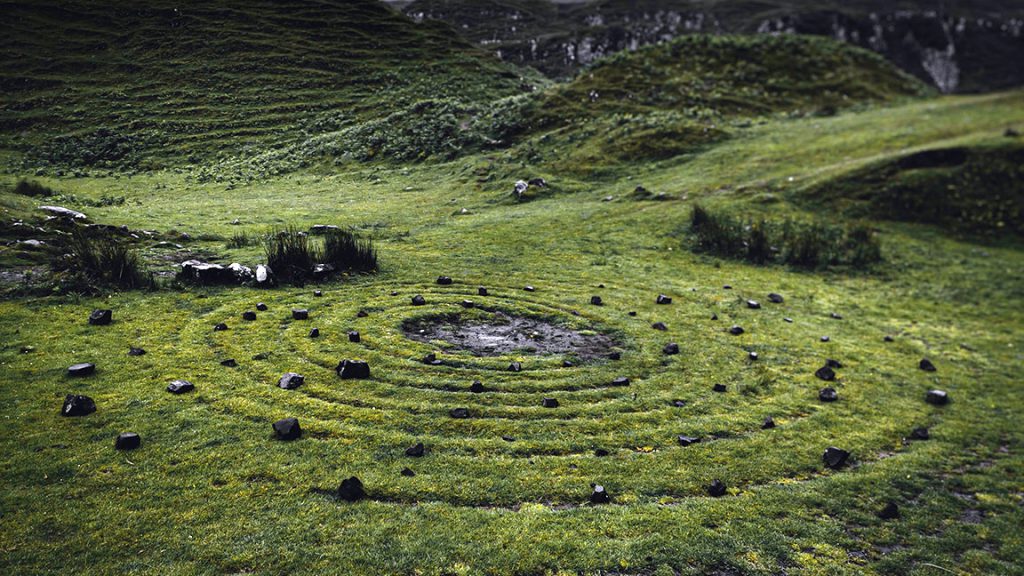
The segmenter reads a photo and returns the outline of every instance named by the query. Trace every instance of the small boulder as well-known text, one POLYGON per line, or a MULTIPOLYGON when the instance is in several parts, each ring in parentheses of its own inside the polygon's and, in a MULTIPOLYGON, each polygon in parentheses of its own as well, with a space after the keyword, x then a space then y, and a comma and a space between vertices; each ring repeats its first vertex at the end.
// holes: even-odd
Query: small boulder
POLYGON ((70 220, 86 220, 87 216, 83 213, 73 210, 58 206, 49 206, 45 205, 43 206, 39 206, 39 210, 46 212, 57 218, 62 218, 70 220))
POLYGON ((447 276, 439 276, 435 282, 439 285, 451 285, 453 282, 452 278, 447 276))
POLYGON ((590 503, 595 504, 605 504, 610 502, 610 496, 603 486, 594 484, 593 486, 593 490, 590 496, 590 503))
POLYGON ((361 310, 357 312, 356 317, 360 318, 364 318, 368 316, 368 311, 367 313, 365 310, 361 310))
POLYGON ((934 364, 927 358, 922 358, 919 364, 919 368, 924 371, 929 372, 935 372, 936 368, 934 364))
POLYGON ((115 450, 133 450, 141 446, 141 438, 137 433, 125 432, 118 435, 115 440, 115 450))
POLYGON ((309 314, 307 309, 292 309, 292 318, 295 320, 305 320, 309 318, 309 314))
POLYGON ((843 364, 839 361, 834 359, 826 359, 825 367, 826 366, 832 369, 839 369, 843 368, 843 364))
POLYGON ((91 312, 88 318, 88 323, 91 325, 109 325, 112 321, 112 310, 106 309, 98 309, 91 312))
POLYGON ((727 387, 725 384, 719 383, 715 383, 712 388, 714 392, 723 393, 727 391, 727 387))
POLYGON ((729 327, 728 332, 733 335, 742 335, 745 331, 743 328, 737 325, 736 325, 729 327))
POLYGON ((834 388, 830 387, 824 387, 819 392, 819 400, 825 402, 833 402, 837 401, 839 397, 837 392, 834 388))
POLYGON ((469 389, 471 393, 482 393, 486 391, 484 385, 479 381, 474 381, 471 385, 469 389))
POLYGON ((62 408, 61 415, 67 417, 72 417, 85 416, 96 411, 96 405, 92 398, 82 395, 74 395, 70 394, 66 396, 62 408))
POLYGON ((843 316, 835 312, 832 312, 830 315, 831 318, 834 319, 840 320, 843 319, 843 316))
POLYGON ((478 295, 481 296, 488 296, 488 290, 486 287, 480 286, 478 288, 478 295))
POLYGON ((776 423, 771 415, 765 417, 762 424, 761 429, 771 429, 776 427, 776 423))
POLYGON ((400 474, 405 477, 412 477, 416 475, 414 471, 407 467, 403 468, 400 474))
POLYGON ((898 505, 893 502, 888 502, 885 507, 884 507, 877 513, 878 517, 884 520, 891 520, 900 518, 900 511, 898 505))
POLYGON ((228 330, 228 326, 224 323, 218 323, 214 325, 213 330, 216 331, 224 331, 228 330))
POLYGON ((827 335, 825 335, 820 337, 820 341, 824 343, 826 343, 830 342, 830 337, 827 335))
POLYGON ((672 342, 667 344, 663 347, 663 353, 667 355, 674 355, 679 354, 680 350, 677 343, 672 342))
POLYGON ((725 495, 727 491, 726 485, 720 480, 716 479, 709 485, 708 485, 706 489, 709 496, 717 498, 725 495))
POLYGON ((754 361, 758 360, 759 356, 759 354, 755 351, 750 351, 748 354, 748 358, 750 361, 754 361))
POLYGON ((246 321, 255 321, 257 318, 256 312, 252 311, 246 311, 242 313, 242 319, 246 321))
POLYGON ((533 292, 536 290, 534 286, 530 285, 526 285, 523 289, 528 292, 533 292))
POLYGON ((671 402, 672 407, 681 408, 686 406, 687 402, 684 400, 680 399, 676 399, 671 402))
POLYGON ((350 342, 355 343, 359 343, 361 340, 360 332, 356 331, 349 331, 348 334, 348 338, 350 342))
POLYGON ((609 455, 609 451, 606 449, 600 448, 598 448, 594 450, 594 456, 599 457, 605 457, 609 455))
POLYGON ((317 338, 320 336, 320 332, 318 328, 312 328, 308 334, 309 339, 310 338, 317 338))
POLYGON ((656 322, 651 325, 653 329, 661 331, 667 331, 668 329, 666 325, 662 322, 656 322))
POLYGON ((295 440, 301 437, 302 431, 297 418, 289 417, 277 421, 273 423, 272 427, 277 439, 285 441, 295 440))
POLYGON ((610 360, 617 361, 621 359, 621 352, 615 351, 617 352, 612 352, 607 355, 607 358, 610 360))
POLYGON ((168 392, 175 394, 183 394, 194 390, 195 386, 191 382, 183 380, 173 380, 166 388, 168 392))
POLYGON ((746 304, 749 309, 760 309, 761 307, 760 303, 754 300, 747 300, 746 304))
POLYGON ((611 385, 615 387, 622 387, 629 386, 631 382, 628 377, 617 377, 612 381, 611 385))
POLYGON ((293 372, 286 373, 279 379, 278 386, 283 389, 290 390, 296 389, 304 384, 304 376, 293 372))
POLYGON ((130 356, 141 356, 146 354, 146 350, 142 348, 136 347, 130 347, 128 354, 130 356))
POLYGON ((367 497, 363 484, 357 477, 354 476, 342 481, 338 489, 337 494, 339 499, 349 502, 355 502, 367 497))
POLYGON ((268 266, 260 264, 256 268, 255 275, 256 281, 258 286, 273 286, 275 283, 275 277, 272 269, 268 266))
POLYGON ((412 305, 417 306, 422 306, 426 304, 425 298, 421 295, 414 295, 411 300, 412 305))
POLYGON ((95 372, 95 365, 91 363, 79 363, 69 366, 67 369, 67 375, 73 377, 79 377, 91 375, 95 372))
POLYGON ((915 440, 926 440, 930 439, 930 432, 928 428, 924 427, 917 427, 912 430, 910 435, 910 439, 915 440))
POLYGON ((603 305, 603 302, 601 296, 593 295, 595 296, 591 296, 590 301, 591 305, 599 306, 603 305))
POLYGON ((342 360, 336 368, 336 372, 341 379, 369 379, 371 376, 370 367, 366 361, 356 360, 342 360))
POLYGON ((259 311, 267 311, 268 309, 267 305, 261 302, 256 304, 255 308, 259 311))
POLYGON ((424 456, 425 452, 425 447, 423 443, 418 443, 414 445, 409 447, 405 451, 405 455, 409 457, 413 457, 418 458, 424 456))
POLYGON ((883 339, 884 342, 889 343, 894 342, 894 338, 892 336, 888 335, 885 335, 883 339))
POLYGON ((815 375, 818 378, 825 381, 834 381, 836 376, 835 372, 830 366, 826 365, 816 370, 815 375))
POLYGON ((547 408, 555 408, 559 407, 559 403, 557 399, 553 398, 543 398, 541 403, 542 407, 547 408))
POLYGON ((672 304, 672 298, 667 296, 663 294, 659 294, 656 299, 656 304, 663 305, 667 305, 672 304))
POLYGON ((454 408, 449 411, 450 418, 461 419, 465 419, 469 418, 469 410, 466 408, 454 408))
POLYGON ((691 437, 683 435, 679 435, 677 438, 678 443, 682 446, 689 446, 696 443, 700 443, 700 438, 696 437, 691 437))
POLYGON ((462 300, 460 304, 463 308, 470 309, 475 307, 475 303, 473 301, 469 300, 462 300))
POLYGON ((313 295, 315 297, 322 297, 322 291, 320 290, 314 290, 313 295))
POLYGON ((231 359, 227 359, 220 362, 221 367, 222 366, 229 367, 237 367, 238 365, 236 360, 232 358, 231 359))
POLYGON ((522 366, 520 362, 516 361, 512 361, 509 366, 507 370, 511 372, 519 372, 522 370, 522 366))
POLYGON ((822 458, 825 466, 831 469, 837 469, 843 466, 847 461, 850 455, 848 451, 833 447, 828 447, 823 454, 822 458))
POLYGON ((768 299, 771 303, 780 304, 784 303, 784 299, 782 295, 775 293, 768 294, 768 299))
POLYGON ((929 390, 926 395, 926 402, 933 405, 943 405, 948 404, 949 400, 948 394, 944 390, 929 390))

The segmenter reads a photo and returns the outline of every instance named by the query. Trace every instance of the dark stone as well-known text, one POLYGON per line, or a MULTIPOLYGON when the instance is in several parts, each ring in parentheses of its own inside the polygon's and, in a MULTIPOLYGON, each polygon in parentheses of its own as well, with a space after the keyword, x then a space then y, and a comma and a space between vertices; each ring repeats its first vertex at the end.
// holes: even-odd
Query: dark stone
POLYGON ((469 418, 469 410, 466 408, 454 408, 449 411, 450 417, 457 419, 465 419, 469 418))
POLYGON ((715 321, 719 320, 718 319, 717 313, 713 313, 710 318, 710 320, 715 321))
POLYGON ((322 291, 320 290, 316 290, 313 292, 313 296, 316 297, 322 297, 322 291))
POLYGON ((371 377, 370 368, 367 362, 359 360, 342 360, 336 368, 337 375, 343 379, 368 379, 371 377))
POLYGON ((91 363, 80 363, 67 367, 67 376, 80 377, 90 375, 95 372, 95 365, 91 363))
POLYGON ((519 372, 522 370, 522 366, 520 362, 516 361, 515 361, 509 364, 508 371, 515 372, 519 372))
POLYGON ((412 477, 416 475, 414 471, 407 467, 403 468, 400 474, 405 477, 412 477))
POLYGON ((118 435, 115 440, 115 449, 120 450, 133 450, 141 446, 141 438, 137 433, 127 432, 118 435))
POLYGON ((924 371, 929 372, 935 372, 936 368, 932 362, 927 358, 923 358, 919 364, 919 368, 924 371))
POLYGON ((745 332, 743 328, 737 325, 731 326, 728 330, 730 334, 735 335, 741 335, 745 332))
POLYGON ((826 343, 830 342, 830 337, 826 335, 825 336, 821 336, 820 339, 821 342, 826 343))
POLYGON ((590 497, 590 502, 593 504, 605 504, 610 502, 610 497, 609 495, 603 486, 594 484, 593 487, 593 491, 590 497))
POLYGON ((134 347, 130 347, 128 354, 130 356, 141 356, 146 354, 146 350, 141 348, 134 347))
POLYGON ((438 360, 435 353, 431 352, 424 356, 421 360, 422 363, 430 365, 434 365, 439 364, 438 360))
POLYGON ((309 338, 317 338, 320 336, 320 332, 318 328, 315 328, 311 329, 308 335, 309 338))
POLYGON ((112 310, 106 309, 98 309, 91 312, 88 318, 88 323, 91 325, 109 325, 112 321, 112 310))
POLYGON ((833 388, 829 387, 824 387, 819 392, 819 400, 826 402, 834 402, 838 400, 838 395, 837 391, 833 388))
POLYGON ((290 390, 295 389, 304 384, 304 376, 293 372, 286 373, 279 379, 278 386, 283 389, 290 390))
POLYGON ((475 303, 473 301, 469 300, 462 300, 460 304, 463 308, 470 309, 475 307, 475 303))
POLYGON ((365 310, 361 310, 357 312, 356 317, 361 318, 367 317, 369 315, 368 314, 365 310))
POLYGON ((426 304, 425 298, 421 295, 415 295, 412 299, 411 301, 413 306, 421 306, 426 304))
POLYGON ((732 286, 727 284, 725 285, 723 285, 723 289, 726 290, 731 290, 732 288, 732 286))
POLYGON ((727 386, 724 384, 720 383, 716 383, 713 387, 713 391, 716 392, 723 393, 727 391, 727 386))
POLYGON ((628 316, 632 317, 636 317, 637 316, 637 312, 635 311, 630 311, 629 313, 628 311, 628 316))
POLYGON ((818 378, 825 381, 834 381, 836 376, 835 372, 830 366, 826 365, 816 370, 815 375, 818 378))
POLYGON ((175 394, 181 394, 192 391, 196 388, 191 382, 183 380, 173 380, 166 388, 168 392, 175 394))
POLYGON ((292 309, 292 318, 295 320, 305 320, 309 318, 309 314, 307 309, 292 309))
POLYGON ((260 361, 269 359, 272 353, 268 352, 262 352, 256 354, 252 356, 252 360, 260 361))
POLYGON ((828 447, 823 454, 823 461, 826 467, 833 469, 837 469, 843 466, 847 461, 850 455, 848 451, 833 447, 828 447))
POLYGON ((884 342, 889 343, 894 342, 894 338, 892 336, 886 335, 883 339, 884 342))
POLYGON ((541 405, 546 408, 555 408, 559 407, 559 403, 557 399, 551 398, 543 398, 541 405))
POLYGON ((709 496, 717 498, 725 495, 727 490, 726 486, 721 480, 716 479, 709 485, 708 485, 706 489, 709 496))
POLYGON ((630 379, 627 377, 617 377, 612 381, 611 385, 617 387, 622 387, 630 385, 630 379))
POLYGON ((447 276, 439 276, 435 282, 439 285, 451 285, 453 282, 452 278, 447 276))
POLYGON ((266 304, 261 302, 256 304, 255 308, 259 311, 264 311, 268 310, 268 308, 266 304))
POLYGON ((785 317, 783 318, 784 322, 789 323, 793 323, 793 321, 791 318, 785 317))
POLYGON ((768 415, 764 420, 761 427, 763 429, 770 429, 775 428, 776 425, 772 416, 768 415))
POLYGON ((359 343, 361 340, 360 332, 356 331, 349 331, 348 334, 348 338, 350 342, 355 343, 359 343))
POLYGON ((891 520, 900 518, 900 512, 899 508, 897 504, 893 502, 888 502, 886 506, 877 513, 878 517, 884 520, 891 520))
POLYGON ((471 393, 482 393, 486 390, 482 382, 478 381, 474 381, 469 389, 471 393))
POLYGON ((830 318, 839 320, 843 319, 842 315, 839 314, 835 312, 833 312, 830 314, 830 318))
POLYGON ((242 319, 246 321, 255 321, 257 318, 257 314, 253 311, 246 311, 242 313, 242 319))
POLYGON ((752 300, 747 300, 747 307, 750 309, 760 309, 761 307, 760 303, 756 301, 752 300))
POLYGON ((603 304, 602 299, 600 296, 591 296, 590 302, 591 304, 596 306, 600 306, 603 304))
POLYGON ((509 436, 505 435, 507 436, 502 436, 502 439, 507 442, 514 442, 516 439, 513 437, 509 436))
POLYGON ((214 325, 213 330, 216 331, 224 331, 228 330, 228 326, 224 323, 219 323, 214 325))
POLYGON ((915 440, 926 440, 930 439, 930 433, 928 428, 924 427, 917 427, 912 430, 910 435, 910 439, 915 440))
POLYGON ((835 369, 839 369, 843 368, 843 364, 839 361, 834 359, 826 359, 825 365, 829 368, 835 369))
POLYGON ((621 352, 612 352, 607 355, 608 360, 616 361, 621 360, 621 352))
POLYGON ((423 443, 418 443, 413 446, 408 447, 405 451, 405 455, 409 457, 414 457, 418 458, 424 456, 425 452, 425 447, 423 443))
POLYGON ((605 457, 609 455, 609 451, 606 449, 600 448, 598 448, 594 450, 594 455, 597 457, 605 457))
POLYGON ((76 395, 68 394, 64 401, 61 413, 62 416, 70 417, 85 416, 96 411, 96 406, 94 401, 90 397, 82 395, 76 395))
POLYGON ((948 404, 949 400, 948 394, 942 390, 929 390, 926 395, 926 402, 935 405, 943 405, 948 404))
POLYGON ((295 440, 301 437, 302 432, 297 418, 292 417, 279 420, 273 423, 272 427, 276 437, 280 440, 288 441, 295 440))
POLYGON ((668 329, 666 325, 662 322, 656 322, 651 325, 653 329, 661 331, 667 331, 668 329))
POLYGON ((534 292, 535 290, 535 289, 532 285, 528 285, 524 287, 524 290, 528 292, 534 292))
POLYGON ((775 293, 769 293, 768 296, 768 300, 772 303, 779 304, 784 303, 784 299, 782 295, 775 293))
POLYGON ((679 354, 680 350, 678 344, 673 342, 666 344, 663 348, 663 353, 667 355, 672 355, 679 354))
POLYGON ((748 353, 748 358, 750 361, 754 361, 758 360, 759 356, 758 352, 752 351, 748 353))
POLYGON ((237 367, 238 365, 235 359, 227 359, 220 362, 220 365, 227 367, 237 367))
POLYGON ((656 299, 656 304, 664 305, 668 305, 672 303, 672 298, 662 294, 659 294, 656 299))
POLYGON ((573 362, 569 360, 563 360, 562 365, 562 367, 567 368, 571 368, 575 366, 573 362))
POLYGON ((677 408, 681 408, 686 406, 686 401, 680 399, 676 399, 672 401, 672 406, 677 408))
POLYGON ((354 476, 342 481, 338 489, 337 494, 339 499, 349 502, 354 502, 363 499, 367 497, 363 484, 357 477, 354 476))
POLYGON ((488 296, 488 290, 486 287, 480 286, 478 288, 478 295, 481 296, 488 296))
POLYGON ((677 436, 677 440, 680 445, 685 447, 700 442, 700 438, 696 437, 690 437, 682 435, 677 436))

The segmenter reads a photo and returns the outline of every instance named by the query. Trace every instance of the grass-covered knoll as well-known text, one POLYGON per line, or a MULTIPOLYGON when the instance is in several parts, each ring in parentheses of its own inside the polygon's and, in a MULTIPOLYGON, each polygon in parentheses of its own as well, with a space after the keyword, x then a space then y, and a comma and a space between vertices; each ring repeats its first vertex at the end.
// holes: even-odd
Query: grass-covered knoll
MULTIPOLYGON (((1021 574, 1022 393, 1019 381, 1024 257, 1016 239, 982 247, 931 225, 876 221, 884 261, 867 273, 797 271, 692 253, 686 227, 695 200, 739 213, 844 220, 839 211, 802 205, 801 191, 875 162, 899 159, 916 150, 1002 142, 1005 126, 1024 126, 1022 95, 930 99, 827 117, 770 118, 694 157, 611 168, 602 180, 543 173, 556 192, 522 204, 507 198, 516 174, 544 170, 494 153, 439 163, 361 166, 292 174, 234 187, 167 172, 96 178, 39 178, 40 184, 86 201, 122 195, 127 201, 86 209, 92 221, 160 232, 142 248, 147 255, 171 228, 192 236, 183 246, 250 264, 264 256, 260 242, 226 243, 235 234, 259 235, 284 225, 340 224, 375 240, 380 273, 312 287, 269 289, 202 287, 85 297, 8 298, 0 301, 0 411, 9 432, 0 436, 0 563, 10 573, 267 574, 398 574, 851 575, 1021 574), (477 356, 406 338, 405 322, 433 315, 469 315, 464 300, 524 317, 554 320, 575 330, 614 334, 623 356, 566 367, 564 354, 477 356), (68 393, 89 394, 99 409, 83 419, 58 416, 68 393), (370 499, 348 504, 331 496, 343 478, 361 478, 370 499), (343 358, 369 361, 371 379, 341 381, 334 369, 343 358), (297 416, 305 434, 292 443, 273 439, 271 422, 297 416), (853 452, 844 469, 825 469, 821 452, 833 445, 853 452), (113 450, 117 433, 141 433, 142 447, 127 454, 113 450), (84 360, 97 363, 95 375, 71 380, 65 367, 84 360), (96 307, 115 310, 111 326, 90 326, 85 318, 96 307), (837 380, 826 383, 813 375, 829 358, 840 361, 837 380), (194 382, 195 392, 174 396, 164 389, 173 378, 194 382), (291 391, 276 385, 286 371, 305 375, 305 384, 291 391), (949 391, 951 403, 935 407, 923 399, 932 387, 949 391), (590 505, 591 482, 607 488, 611 504, 590 505), (632 194, 638 183, 670 199, 657 201, 632 194), (820 402, 817 392, 827 384, 838 390, 838 402, 820 402), (728 486, 724 497, 708 497, 707 486, 716 478, 728 486), (877 515, 891 501, 899 506, 899 520, 877 515), (268 306, 252 322, 241 318, 260 301, 268 306), (916 427, 928 427, 929 440, 910 439, 916 427), (294 320, 294 308, 308 308, 309 320, 294 320), (919 369, 923 356, 935 363, 935 373, 919 369), (674 298, 669 306, 654 303, 658 293, 674 298), (423 457, 405 454, 422 441, 423 457), (684 447, 680 435, 702 440, 684 447)), ((0 177, 3 220, 34 213, 39 199, 12 193, 20 176, 0 177)))
MULTIPOLYGON (((375 0, 317 2, 223 1, 184 4, 159 0, 133 2, 41 1, 5 3, 0 36, 0 82, 5 100, 0 115, 0 146, 17 152, 23 168, 182 168, 188 165, 245 156, 406 111, 420 100, 451 98, 465 104, 477 104, 529 90, 535 79, 470 45, 441 23, 418 24, 375 0)), ((411 127, 430 115, 413 112, 403 122, 411 127)))
POLYGON ((812 203, 828 205, 849 215, 935 224, 957 232, 992 236, 1006 233, 1019 235, 1024 234, 1024 145, 1011 135, 1002 142, 992 142, 976 147, 944 147, 923 150, 897 158, 873 163, 852 173, 806 191, 805 196, 812 203))

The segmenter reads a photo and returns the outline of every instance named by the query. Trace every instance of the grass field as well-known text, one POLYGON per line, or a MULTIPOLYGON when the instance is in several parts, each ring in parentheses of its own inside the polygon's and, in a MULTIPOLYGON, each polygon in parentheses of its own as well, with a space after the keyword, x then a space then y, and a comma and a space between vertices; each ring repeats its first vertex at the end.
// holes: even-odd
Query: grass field
MULTIPOLYGON (((948 97, 911 94, 841 108, 828 115, 780 113, 716 116, 727 136, 666 158, 600 159, 605 118, 523 133, 514 146, 427 162, 322 163, 276 176, 216 182, 183 168, 57 176, 49 165, 38 178, 19 166, 26 152, 9 146, 10 166, 0 177, 0 215, 33 221, 41 200, 11 192, 25 176, 60 192, 94 222, 155 231, 183 246, 177 253, 254 266, 265 257, 259 244, 228 248, 231 236, 329 223, 374 240, 382 269, 321 284, 272 288, 176 286, 163 279, 158 290, 50 295, 8 279, 0 306, 0 410, 7 433, 0 437, 0 565, 9 574, 564 574, 669 575, 1024 574, 1024 434, 1021 430, 1024 262, 1020 236, 995 225, 978 234, 873 213, 830 198, 870 169, 927 149, 997 150, 1013 157, 1020 144, 1003 130, 1024 128, 1024 92, 948 97), (882 245, 883 261, 865 270, 757 266, 695 252, 689 222, 695 203, 740 214, 841 224, 867 213, 882 245), (621 357, 562 365, 567 355, 535 356, 527 350, 486 358, 405 337, 402 324, 437 314, 487 316, 483 307, 613 337, 621 357), (59 416, 66 394, 87 394, 98 410, 82 419, 59 416), (372 378, 342 381, 334 369, 343 358, 367 360, 372 378), (284 417, 298 417, 304 436, 290 443, 274 439, 270 424, 284 417), (521 203, 510 195, 515 180, 544 177, 550 185, 521 203), (369 498, 347 503, 334 495, 343 478, 360 478, 369 498), (140 433, 143 445, 130 453, 114 450, 115 436, 128 431, 140 433), (848 464, 832 471, 821 456, 831 445, 851 452, 848 464), (113 309, 113 324, 93 327, 85 320, 97 308, 113 309), (276 385, 286 371, 305 375, 305 385, 290 391, 276 385), (96 374, 71 379, 65 369, 78 362, 95 362, 96 374), (828 358, 841 362, 834 383, 814 376, 828 358), (175 378, 195 383, 195 392, 174 396, 164 389, 175 378), (945 389, 952 400, 942 407, 924 401, 928 390, 945 389), (608 490, 610 504, 589 503, 593 482, 608 490), (706 488, 716 479, 726 484, 726 495, 711 498, 706 488), (241 319, 259 301, 268 306, 253 322, 241 319), (839 391, 836 403, 818 400, 824 385, 839 391), (878 517, 889 502, 899 505, 899 519, 878 517), (637 184, 666 199, 637 199, 637 184), (404 452, 420 441, 427 450, 417 459, 404 452), (293 308, 309 308, 309 320, 292 320, 293 308), (929 440, 910 440, 917 427, 929 428, 929 440), (935 363, 934 373, 918 368, 923 357, 935 363), (453 408, 468 408, 469 418, 452 418, 453 408), (682 447, 678 435, 701 439, 682 447), (680 354, 662 352, 673 341, 680 354)), ((153 238, 133 243, 150 269, 167 272, 177 264, 153 238)), ((0 259, 12 274, 40 261, 7 245, 0 259)))

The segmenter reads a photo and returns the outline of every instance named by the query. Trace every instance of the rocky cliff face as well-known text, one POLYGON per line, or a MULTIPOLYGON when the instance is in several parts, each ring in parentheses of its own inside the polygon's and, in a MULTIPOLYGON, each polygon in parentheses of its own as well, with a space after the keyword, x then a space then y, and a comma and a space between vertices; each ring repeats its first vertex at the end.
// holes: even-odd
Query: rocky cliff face
POLYGON ((670 1, 638 3, 601 2, 569 6, 556 6, 537 1, 507 2, 469 2, 433 0, 416 0, 404 9, 414 20, 436 19, 448 22, 462 34, 497 53, 503 60, 533 66, 552 77, 570 77, 577 69, 605 55, 693 33, 715 33, 805 34, 827 36, 881 53, 902 68, 947 93, 987 91, 1024 84, 1024 18, 1019 11, 943 14, 936 10, 848 11, 844 9, 793 10, 789 5, 774 7, 759 3, 757 8, 740 15, 740 10, 725 11, 725 2, 697 10, 684 9, 691 4, 670 1))

